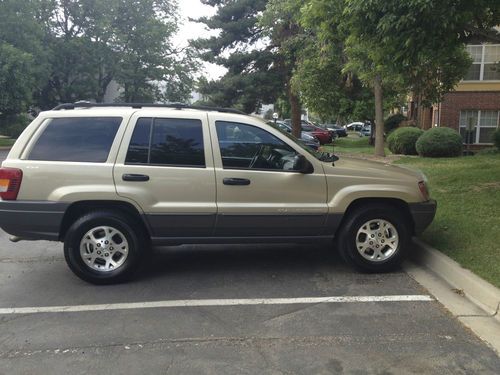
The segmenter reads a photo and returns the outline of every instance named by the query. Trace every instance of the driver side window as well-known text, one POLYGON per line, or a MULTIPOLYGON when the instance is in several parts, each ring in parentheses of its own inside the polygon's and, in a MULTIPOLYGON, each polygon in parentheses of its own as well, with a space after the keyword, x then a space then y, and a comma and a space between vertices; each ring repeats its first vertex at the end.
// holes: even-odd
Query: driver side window
POLYGON ((216 130, 224 169, 245 169, 268 170, 285 170, 292 171, 294 167, 294 160, 297 152, 292 148, 278 138, 264 130, 254 126, 240 123, 221 121, 216 121, 216 130))

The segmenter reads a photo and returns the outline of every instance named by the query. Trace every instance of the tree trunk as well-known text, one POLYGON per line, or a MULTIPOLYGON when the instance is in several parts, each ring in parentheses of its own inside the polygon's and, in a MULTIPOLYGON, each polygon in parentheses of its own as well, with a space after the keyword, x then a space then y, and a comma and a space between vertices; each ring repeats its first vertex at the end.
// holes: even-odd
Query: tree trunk
POLYGON ((422 100, 422 96, 420 93, 417 97, 417 104, 418 102, 416 117, 416 124, 418 128, 423 129, 423 111, 422 100))
POLYGON ((383 101, 382 84, 380 76, 376 76, 374 80, 375 111, 375 155, 385 157, 384 144, 384 134, 383 111, 383 101))
POLYGON ((291 109, 292 134, 292 135, 299 139, 300 139, 301 135, 301 107, 299 98, 290 88, 288 93, 291 109))

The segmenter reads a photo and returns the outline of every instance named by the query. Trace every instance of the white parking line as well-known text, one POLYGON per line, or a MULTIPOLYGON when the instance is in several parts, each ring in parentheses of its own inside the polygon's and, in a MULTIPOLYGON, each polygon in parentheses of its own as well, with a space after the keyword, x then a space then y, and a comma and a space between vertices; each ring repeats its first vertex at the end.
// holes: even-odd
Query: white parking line
POLYGON ((24 314, 47 313, 76 312, 119 310, 157 308, 190 307, 225 306, 266 305, 310 304, 333 303, 356 303, 379 302, 422 302, 435 301, 430 295, 387 295, 385 296, 344 296, 322 297, 282 298, 229 299, 212 299, 190 300, 174 300, 143 302, 84 305, 62 306, 26 307, 0 308, 0 315, 24 314))

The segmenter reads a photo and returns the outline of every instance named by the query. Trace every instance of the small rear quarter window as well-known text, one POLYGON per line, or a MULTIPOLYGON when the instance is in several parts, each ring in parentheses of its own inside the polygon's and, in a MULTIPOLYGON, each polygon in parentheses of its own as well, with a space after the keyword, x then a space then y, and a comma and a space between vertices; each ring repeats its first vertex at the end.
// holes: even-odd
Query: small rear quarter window
POLYGON ((121 117, 73 117, 69 118, 52 118, 30 151, 28 160, 51 161, 84 162, 90 162, 101 163, 107 160, 109 153, 122 119, 121 117))

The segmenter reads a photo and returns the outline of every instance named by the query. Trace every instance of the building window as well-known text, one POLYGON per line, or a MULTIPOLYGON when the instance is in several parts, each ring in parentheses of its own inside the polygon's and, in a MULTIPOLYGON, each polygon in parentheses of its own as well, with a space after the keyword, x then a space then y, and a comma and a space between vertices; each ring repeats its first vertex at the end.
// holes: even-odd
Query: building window
POLYGON ((460 131, 465 143, 492 143, 493 132, 499 127, 499 121, 500 111, 484 110, 464 110, 460 112, 460 131))
POLYGON ((469 45, 465 48, 469 53, 473 61, 464 79, 466 81, 498 80, 500 80, 500 44, 493 45, 487 44, 481 45, 469 45))

